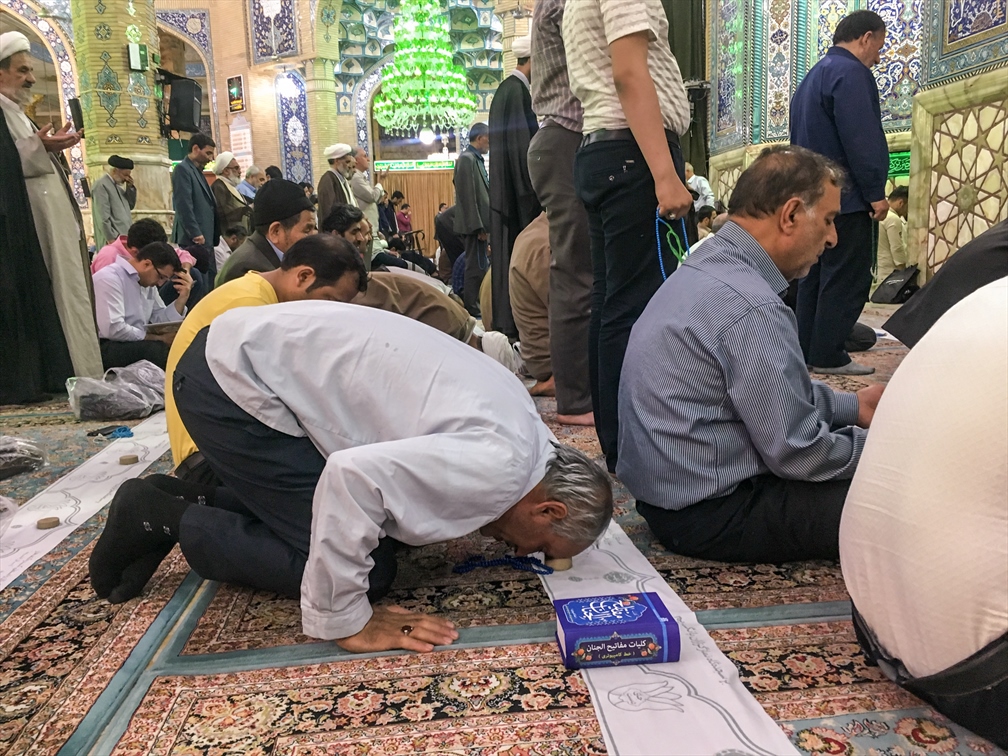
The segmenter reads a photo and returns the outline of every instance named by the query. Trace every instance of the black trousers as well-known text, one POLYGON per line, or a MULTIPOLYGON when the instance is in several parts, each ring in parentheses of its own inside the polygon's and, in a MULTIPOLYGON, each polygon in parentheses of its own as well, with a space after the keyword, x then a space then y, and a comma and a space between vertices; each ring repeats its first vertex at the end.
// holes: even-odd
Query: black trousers
MULTIPOLYGON (((212 374, 206 360, 207 327, 198 334, 180 360, 174 374, 173 387, 176 404, 183 423, 223 487, 217 489, 214 506, 189 506, 182 519, 179 536, 180 547, 193 570, 205 579, 236 583, 293 597, 298 597, 311 539, 312 499, 326 460, 307 437, 293 437, 270 428, 241 409, 225 394, 212 374)), ((368 596, 373 601, 386 593, 395 576, 396 562, 391 539, 383 539, 371 555, 374 560, 368 596)))
MULTIPOLYGON (((618 391, 624 356, 632 327, 662 283, 655 229, 657 202, 653 178, 636 141, 597 141, 579 149, 575 158, 575 186, 588 214, 593 275, 589 345, 590 374, 596 430, 610 472, 615 471, 618 456, 618 391)), ((669 145, 678 176, 685 182, 684 165, 681 150, 676 140, 669 145)), ((663 242, 662 248, 665 271, 670 275, 677 265, 676 258, 663 242)))
POLYGON ((943 671, 924 678, 912 678, 900 660, 888 656, 879 644, 864 619, 854 606, 852 616, 856 636, 868 659, 881 667, 887 677, 929 703, 947 717, 1003 748, 1008 748, 1008 634, 1002 636, 968 658, 943 671))
POLYGON ((840 367, 850 363, 850 358, 845 348, 845 342, 868 300, 872 279, 872 243, 873 225, 869 213, 865 211, 840 215, 834 220, 838 241, 836 247, 826 250, 804 279, 799 282, 796 307, 800 343, 807 364, 819 367, 840 367))
POLYGON ((743 482, 729 495, 704 501, 677 511, 660 508, 638 500, 637 508, 661 543, 675 554, 727 562, 777 563, 810 559, 839 559, 838 535, 840 518, 851 480, 842 480, 814 483, 781 479, 771 474, 764 474, 743 482))
POLYGON ((99 343, 104 370, 116 367, 124 367, 141 360, 147 360, 165 370, 170 347, 165 342, 148 340, 134 341, 115 341, 102 338, 99 343))
POLYGON ((480 240, 476 234, 461 236, 465 246, 465 275, 463 293, 463 298, 466 310, 474 317, 480 317, 479 292, 484 277, 489 267, 488 248, 487 239, 480 240))

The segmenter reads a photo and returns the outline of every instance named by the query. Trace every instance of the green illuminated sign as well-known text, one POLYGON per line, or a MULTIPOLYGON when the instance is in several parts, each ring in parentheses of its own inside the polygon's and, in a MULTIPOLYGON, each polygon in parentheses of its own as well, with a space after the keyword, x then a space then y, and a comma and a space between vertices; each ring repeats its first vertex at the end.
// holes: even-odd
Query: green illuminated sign
POLYGON ((376 161, 375 166, 375 170, 379 172, 396 171, 417 171, 454 169, 454 161, 450 160, 392 160, 390 161, 376 161))

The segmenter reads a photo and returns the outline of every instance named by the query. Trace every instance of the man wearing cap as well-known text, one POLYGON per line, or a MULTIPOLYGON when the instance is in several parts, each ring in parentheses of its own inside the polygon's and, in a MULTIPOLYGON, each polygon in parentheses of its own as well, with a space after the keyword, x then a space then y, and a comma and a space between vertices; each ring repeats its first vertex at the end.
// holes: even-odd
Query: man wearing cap
POLYGON ((130 174, 135 164, 128 158, 113 155, 108 159, 109 170, 100 177, 91 188, 95 247, 100 250, 107 244, 121 236, 126 235, 132 222, 131 212, 136 203, 137 191, 130 174))
POLYGON ((216 209, 219 227, 223 231, 239 225, 251 231, 252 219, 252 210, 247 200, 238 190, 241 168, 231 151, 218 153, 213 169, 217 179, 211 187, 216 204, 216 209))
POLYGON ((52 293, 75 375, 97 377, 103 373, 93 303, 93 294, 81 213, 72 192, 65 167, 60 161, 62 151, 74 146, 82 139, 69 122, 57 131, 49 123, 38 129, 22 109, 31 99, 31 88, 35 81, 27 36, 11 30, 0 35, 0 108, 21 163, 20 176, 8 169, 0 177, 0 182, 17 182, 26 189, 37 236, 50 280, 52 293))
POLYGON ((326 218, 334 205, 341 203, 358 206, 353 190, 350 184, 349 177, 353 175, 356 161, 352 154, 354 150, 349 144, 337 143, 326 148, 323 153, 328 162, 330 169, 323 174, 319 181, 317 189, 319 218, 326 218))
POLYGON ((513 39, 512 49, 517 59, 516 69, 498 86, 488 116, 490 151, 493 156, 494 169, 490 176, 490 233, 491 267, 499 272, 491 278, 493 314, 491 319, 496 329, 515 339, 519 335, 511 311, 508 271, 514 242, 520 232, 540 214, 542 210, 530 180, 527 160, 530 141, 539 129, 533 108, 530 87, 531 63, 531 36, 513 39))
POLYGON ((298 184, 282 179, 272 179, 258 190, 253 211, 254 232, 229 258, 217 277, 216 286, 243 276, 249 271, 266 272, 280 267, 284 254, 296 241, 317 231, 314 205, 298 184))

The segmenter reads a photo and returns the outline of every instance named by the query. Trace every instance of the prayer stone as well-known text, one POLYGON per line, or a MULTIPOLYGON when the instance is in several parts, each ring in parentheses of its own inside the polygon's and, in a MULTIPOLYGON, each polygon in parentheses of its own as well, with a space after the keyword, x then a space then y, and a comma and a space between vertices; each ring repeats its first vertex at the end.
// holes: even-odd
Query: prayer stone
POLYGON ((40 529, 45 530, 54 528, 60 525, 60 517, 45 517, 37 520, 37 528, 40 529))
POLYGON ((572 559, 568 558, 559 558, 555 559, 545 559, 545 565, 551 568, 555 571, 565 571, 572 568, 572 559))
POLYGON ((122 465, 129 465, 136 464, 140 461, 137 455, 124 455, 119 458, 119 463, 122 465))

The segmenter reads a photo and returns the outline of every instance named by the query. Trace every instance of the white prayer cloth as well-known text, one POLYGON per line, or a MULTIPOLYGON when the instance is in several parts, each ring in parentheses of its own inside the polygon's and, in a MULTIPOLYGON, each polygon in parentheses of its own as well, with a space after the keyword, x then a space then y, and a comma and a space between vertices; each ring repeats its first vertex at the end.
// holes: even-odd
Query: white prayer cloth
POLYGON ((300 593, 304 633, 324 640, 357 634, 373 614, 366 598, 372 551, 386 534, 409 545, 429 544, 465 535, 499 518, 543 479, 554 441, 523 384, 506 369, 478 351, 430 327, 395 314, 350 304, 313 301, 234 310, 217 317, 210 328, 206 349, 208 365, 223 391, 239 406, 272 429, 294 436, 307 436, 328 460, 315 492, 310 550, 300 593))
POLYGON ((905 358, 889 383, 874 416, 868 438, 844 506, 839 537, 842 570, 852 601, 888 655, 901 660, 911 675, 919 678, 947 670, 1008 632, 1008 328, 1008 279, 1003 278, 979 289, 945 313, 905 358))
POLYGON ((0 93, 0 107, 20 156, 35 227, 51 281, 56 306, 76 376, 101 377, 103 370, 88 284, 89 268, 80 248, 81 231, 70 192, 61 168, 43 144, 34 125, 18 104, 0 93))
POLYGON ((638 550, 615 521, 592 548, 573 558, 573 569, 541 577, 551 600, 655 591, 680 628, 681 653, 679 662, 594 668, 582 670, 610 756, 695 756, 699 754, 778 756, 797 753, 779 726, 775 724, 739 680, 737 668, 719 649, 693 613, 638 550))

